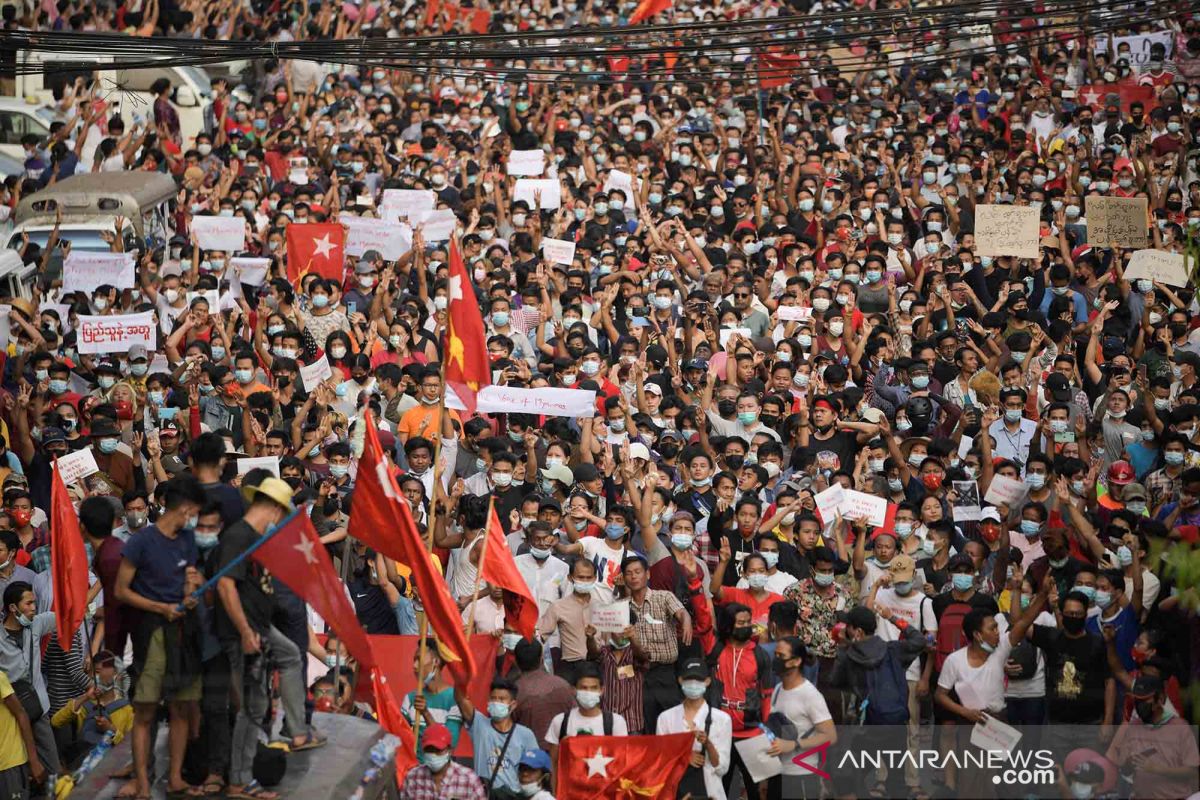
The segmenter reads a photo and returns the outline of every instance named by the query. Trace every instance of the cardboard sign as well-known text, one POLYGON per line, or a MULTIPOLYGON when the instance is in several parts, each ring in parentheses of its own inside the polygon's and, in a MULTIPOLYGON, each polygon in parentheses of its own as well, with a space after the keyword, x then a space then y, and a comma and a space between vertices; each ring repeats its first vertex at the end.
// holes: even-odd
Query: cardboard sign
POLYGON ((452 210, 447 209, 443 210, 427 210, 410 215, 410 223, 414 230, 419 228, 426 242, 444 241, 450 239, 458 223, 458 219, 452 210))
POLYGON ((978 485, 976 481, 952 481, 952 487, 958 496, 953 505, 953 518, 954 522, 965 521, 979 521, 981 514, 978 485))
POLYGON ((865 518, 868 524, 875 527, 882 527, 886 521, 888 505, 888 499, 853 490, 845 490, 844 498, 838 509, 844 518, 849 519, 865 518))
POLYGON ((99 286, 107 284, 119 289, 127 289, 134 288, 136 281, 136 260, 134 254, 119 252, 87 252, 71 250, 63 261, 63 293, 82 291, 90 294, 99 286))
POLYGON ((1126 198, 1089 195, 1086 199, 1087 231, 1088 243, 1095 247, 1108 248, 1114 241, 1119 247, 1134 248, 1144 248, 1148 245, 1147 201, 1145 197, 1126 198))
POLYGON ((1026 487, 1024 483, 1001 475, 995 475, 984 498, 985 502, 994 505, 1004 504, 1011 510, 1024 496, 1026 492, 1026 487))
POLYGON ((543 257, 549 262, 558 264, 571 265, 574 258, 576 246, 575 242, 548 238, 542 238, 542 249, 543 257))
POLYGON ((307 365, 301 365, 300 370, 303 383, 306 392, 310 393, 314 391, 318 385, 332 376, 331 366, 326 358, 320 358, 314 363, 307 365))
POLYGON ((990 256, 1013 256, 1023 258, 1037 258, 1039 254, 1039 242, 1040 224, 1038 211, 1032 207, 1022 206, 980 204, 976 210, 975 240, 978 254, 990 256))
POLYGON ((606 606, 596 606, 592 608, 591 617, 591 623, 598 632, 619 633, 626 629, 630 624, 630 608, 628 600, 621 600, 606 606))
POLYGON ((1134 251, 1124 273, 1125 279, 1130 282, 1141 279, 1157 281, 1170 286, 1185 287, 1189 284, 1185 255, 1152 249, 1134 251))
POLYGON ((777 308, 778 318, 781 322, 794 321, 806 321, 812 318, 813 310, 811 307, 791 306, 780 306, 777 308))
POLYGON ((410 250, 412 245, 412 228, 407 224, 343 213, 339 216, 339 220, 347 229, 345 249, 347 255, 361 257, 367 250, 376 250, 388 261, 397 260, 410 250))
POLYGON ((604 185, 604 192, 607 193, 615 189, 623 191, 629 204, 634 196, 633 177, 626 173, 612 168, 609 172, 604 185))
POLYGON ((91 448, 85 448, 67 454, 58 458, 55 463, 65 485, 70 485, 99 471, 99 467, 96 462, 91 448))
POLYGON ((559 208, 561 204, 561 186, 558 180, 552 179, 540 179, 522 178, 517 180, 514 189, 513 202, 525 200, 530 209, 539 209, 546 210, 559 208), (540 192, 540 205, 535 196, 540 192))
POLYGON ((414 213, 434 210, 437 195, 431 190, 384 189, 379 211, 384 218, 394 221, 410 218, 414 213))
POLYGON ((272 472, 275 477, 279 477, 279 457, 275 456, 264 456, 260 457, 250 457, 237 459, 236 463, 238 475, 243 475, 252 470, 258 468, 265 469, 272 472))
POLYGON ((492 385, 481 389, 476 397, 477 409, 480 413, 522 413, 564 417, 591 417, 595 415, 595 390, 548 388, 527 389, 492 385))
POLYGON ((80 354, 101 354, 119 352, 126 352, 134 345, 141 345, 151 352, 156 349, 156 328, 151 311, 138 314, 132 314, 113 316, 80 316, 77 347, 80 354))
POLYGON ((545 152, 539 148, 535 150, 515 150, 510 153, 507 164, 507 174, 511 176, 541 176, 545 169, 545 152))
POLYGON ((271 259, 263 258, 239 257, 230 260, 230 264, 238 280, 241 284, 253 286, 261 286, 265 281, 271 263, 271 259))
POLYGON ((832 486, 813 496, 822 521, 827 523, 834 520, 845 496, 845 490, 840 483, 835 482, 832 486))
POLYGON ((1022 732, 1014 727, 991 717, 987 716, 973 726, 970 738, 970 744, 986 751, 998 751, 1006 753, 1013 752, 1022 737, 1022 732))
POLYGON ((217 250, 226 252, 231 254, 245 249, 245 228, 246 222, 243 217, 236 215, 232 217, 210 216, 196 216, 192 218, 191 227, 201 248, 207 250, 217 250))

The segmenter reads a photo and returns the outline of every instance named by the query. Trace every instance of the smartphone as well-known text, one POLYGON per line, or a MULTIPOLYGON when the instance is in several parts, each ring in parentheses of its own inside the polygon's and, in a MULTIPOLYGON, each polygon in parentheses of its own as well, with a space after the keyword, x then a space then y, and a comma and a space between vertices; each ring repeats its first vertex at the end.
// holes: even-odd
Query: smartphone
POLYGON ((1074 443, 1076 439, 1074 432, 1070 431, 1065 431, 1063 432, 1056 432, 1054 435, 1054 443, 1074 443))
POLYGON ((357 313, 357 303, 354 301, 349 301, 346 303, 347 309, 347 313, 351 315, 357 313))
POLYGON ((649 323, 646 317, 636 316, 632 318, 631 323, 634 327, 648 327, 649 323))

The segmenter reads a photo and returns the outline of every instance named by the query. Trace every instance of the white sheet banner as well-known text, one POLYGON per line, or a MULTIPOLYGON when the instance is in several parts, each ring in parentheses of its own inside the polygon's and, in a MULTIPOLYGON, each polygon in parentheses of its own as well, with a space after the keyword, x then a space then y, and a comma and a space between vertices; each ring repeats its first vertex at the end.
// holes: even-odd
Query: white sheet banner
POLYGON ((380 206, 380 211, 384 218, 390 221, 410 218, 414 213, 434 210, 436 197, 432 190, 384 189, 380 206))
POLYGON ((240 216, 227 217, 213 216, 196 216, 192 218, 191 227, 201 248, 208 250, 218 250, 231 254, 245 250, 245 219, 240 216))
POLYGON ((133 314, 114 316, 80 316, 77 347, 80 354, 101 354, 127 351, 134 345, 143 345, 149 351, 156 350, 156 326, 153 320, 152 311, 139 314, 133 314))
POLYGON ((133 253, 95 252, 85 252, 71 250, 63 262, 63 292, 83 291, 89 294, 102 285, 110 285, 120 289, 129 289, 135 287, 136 277, 136 258, 133 253))
POLYGON ((253 286, 260 286, 265 282, 271 259, 261 258, 241 257, 243 258, 231 258, 230 264, 241 284, 253 286))
POLYGON ((450 239, 458 222, 456 215, 451 209, 423 211, 410 217, 413 229, 420 229, 425 242, 444 241, 450 239))
POLYGON ((515 150, 510 153, 507 164, 507 174, 513 176, 526 176, 537 177, 542 175, 545 169, 545 152, 539 148, 535 150, 515 150))
POLYGON ((412 248, 412 230, 409 225, 370 217, 362 217, 344 213, 339 216, 339 220, 347 229, 345 248, 347 255, 359 257, 369 250, 377 250, 387 261, 394 261, 400 258, 412 248))
MULTIPOLYGON (((557 388, 513 388, 491 385, 481 389, 476 398, 477 411, 481 413, 523 413, 567 417, 595 417, 595 391, 557 388)), ((449 386, 447 392, 446 407, 458 410, 465 410, 465 406, 449 386)))
POLYGON ((561 205, 561 185, 557 179, 539 179, 523 178, 517 180, 514 189, 513 202, 524 200, 528 205, 530 209, 558 209, 561 205), (538 200, 540 196, 540 207, 538 200))

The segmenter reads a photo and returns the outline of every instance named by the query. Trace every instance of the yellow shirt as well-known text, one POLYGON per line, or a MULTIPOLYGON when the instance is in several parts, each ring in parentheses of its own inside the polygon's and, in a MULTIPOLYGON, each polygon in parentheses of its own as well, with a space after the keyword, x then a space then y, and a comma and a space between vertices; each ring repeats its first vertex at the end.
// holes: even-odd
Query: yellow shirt
MULTIPOLYGON (((87 717, 87 712, 83 707, 73 710, 73 701, 69 701, 52 716, 51 723, 53 727, 62 727, 73 723, 77 732, 82 729, 87 717)), ((132 705, 126 705, 108 714, 113 727, 114 734, 113 745, 119 744, 132 727, 134 718, 132 705)))
POLYGON ((15 694, 5 672, 0 671, 0 772, 26 763, 28 759, 24 742, 16 718, 7 706, 7 699, 15 694))

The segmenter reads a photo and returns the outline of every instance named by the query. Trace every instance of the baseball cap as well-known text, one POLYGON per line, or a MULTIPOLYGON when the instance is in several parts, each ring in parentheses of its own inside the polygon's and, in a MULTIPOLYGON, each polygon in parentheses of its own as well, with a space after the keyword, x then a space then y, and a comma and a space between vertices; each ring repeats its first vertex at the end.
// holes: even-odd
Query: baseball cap
POLYGON ((662 387, 657 383, 653 381, 647 381, 644 386, 644 391, 650 393, 659 395, 661 397, 663 393, 662 387))
POLYGON ((1147 491, 1143 485, 1137 482, 1126 484, 1121 491, 1121 499, 1126 502, 1135 499, 1146 501, 1148 496, 1147 491))
POLYGON ((532 749, 524 751, 519 760, 519 766, 546 771, 551 771, 551 766, 550 757, 544 750, 538 749, 532 749))
POLYGON ((1001 522, 1000 516, 998 510, 994 507, 986 507, 981 510, 980 522, 987 521, 993 521, 997 523, 1001 522))
POLYGON ((142 360, 142 361, 150 359, 149 358, 146 347, 140 344, 136 344, 131 346, 128 352, 128 361, 132 362, 142 360))
POLYGON ((444 750, 450 747, 452 743, 452 738, 449 730, 444 724, 433 724, 425 729, 422 740, 422 749, 444 750))
POLYGON ((66 436, 65 431, 61 428, 52 426, 48 427, 42 429, 41 442, 43 446, 59 442, 66 442, 66 436))
POLYGON ((583 463, 578 465, 573 468, 573 474, 576 482, 581 482, 594 480, 600 477, 600 473, 594 464, 583 463))
POLYGON ((888 566, 888 571, 892 577, 893 585, 897 582, 908 582, 912 581, 915 574, 915 563, 911 556, 904 554, 900 554, 895 556, 888 566))
POLYGON ((1071 398, 1070 384, 1066 377, 1058 373, 1053 373, 1047 379, 1045 384, 1054 400, 1060 402, 1069 402, 1071 398))
POLYGON ((664 441, 667 439, 673 439, 682 442, 686 442, 686 439, 681 432, 673 429, 668 429, 663 432, 660 438, 660 441, 664 441))
POLYGON ((570 487, 574 482, 574 478, 571 469, 561 464, 557 464, 553 466, 541 469, 540 473, 544 478, 561 482, 570 487))
POLYGON ((704 679, 709 677, 709 671, 705 662, 701 659, 689 659, 683 663, 680 672, 680 677, 687 679, 704 679))
POLYGON ((684 370, 699 370, 704 371, 708 369, 708 363, 706 360, 698 358, 694 358, 684 363, 684 370))
POLYGON ((629 446, 629 455, 631 459, 638 459, 649 460, 650 456, 649 451, 646 445, 640 442, 635 442, 629 446))
POLYGON ((546 497, 539 501, 539 511, 543 509, 550 508, 561 513, 561 505, 558 500, 552 497, 546 497))
POLYGON ((947 567, 947 571, 953 573, 956 569, 965 568, 969 569, 973 574, 975 570, 974 563, 970 557, 964 553, 959 553, 952 557, 948 562, 947 567))

